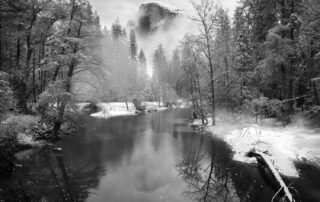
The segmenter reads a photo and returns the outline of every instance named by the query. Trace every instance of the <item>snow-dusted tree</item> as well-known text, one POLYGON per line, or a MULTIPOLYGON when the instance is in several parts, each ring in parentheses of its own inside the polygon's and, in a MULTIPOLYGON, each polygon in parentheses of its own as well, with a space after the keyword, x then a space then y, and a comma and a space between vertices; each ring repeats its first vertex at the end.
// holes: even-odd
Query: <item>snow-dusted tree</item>
POLYGON ((138 58, 140 63, 142 64, 146 64, 146 57, 142 49, 141 48, 138 58))
POLYGON ((243 6, 238 6, 235 10, 234 16, 233 29, 233 43, 235 48, 234 53, 235 65, 235 69, 240 75, 241 80, 240 81, 240 106, 244 105, 243 104, 245 99, 245 95, 244 91, 246 87, 244 86, 248 85, 248 80, 249 72, 252 72, 254 67, 253 54, 253 50, 252 35, 247 15, 248 15, 247 11, 245 10, 243 6))
POLYGON ((186 35, 182 43, 182 68, 184 72, 183 76, 187 81, 188 85, 184 86, 185 90, 189 96, 188 99, 191 100, 193 107, 193 118, 197 118, 200 117, 202 121, 202 125, 207 125, 207 120, 205 116, 204 104, 203 95, 203 87, 204 89, 203 80, 201 73, 204 69, 201 67, 202 63, 201 61, 202 59, 199 53, 199 48, 197 45, 195 36, 186 35))
POLYGON ((193 6, 197 14, 197 18, 192 19, 200 24, 201 28, 200 29, 201 33, 199 36, 198 44, 202 47, 201 50, 204 54, 206 56, 208 69, 209 69, 210 84, 211 92, 211 105, 212 121, 212 125, 215 125, 215 87, 214 72, 215 70, 213 62, 213 41, 212 41, 215 30, 215 28, 217 17, 219 10, 219 6, 215 5, 213 1, 209 0, 201 0, 200 3, 193 2, 193 6))
POLYGON ((80 70, 82 66, 86 66, 92 58, 90 55, 90 49, 96 37, 96 33, 100 31, 100 27, 96 23, 96 16, 93 16, 89 2, 85 0, 72 0, 69 2, 65 2, 64 6, 67 8, 65 11, 68 20, 60 21, 56 26, 55 32, 48 40, 48 50, 47 52, 48 56, 45 62, 47 66, 54 70, 54 74, 50 86, 41 96, 41 106, 46 108, 46 106, 52 102, 57 109, 57 114, 54 116, 52 133, 56 135, 59 133, 61 126, 64 120, 65 111, 68 103, 72 97, 72 79, 75 73, 80 70))
POLYGON ((113 38, 117 40, 118 39, 123 36, 124 32, 123 34, 123 29, 120 23, 120 21, 118 17, 115 22, 112 25, 112 29, 111 27, 112 33, 113 38))
POLYGON ((170 73, 169 78, 169 83, 171 87, 177 91, 177 83, 180 77, 182 72, 181 67, 181 62, 180 53, 179 49, 175 49, 173 53, 173 55, 171 61, 169 63, 169 69, 170 73))
POLYGON ((2 119, 2 117, 9 108, 14 107, 15 101, 14 103, 13 91, 11 87, 10 86, 9 79, 9 74, 0 71, 0 122, 2 119))
POLYGON ((163 83, 165 84, 169 82, 169 77, 168 64, 164 51, 162 44, 161 46, 160 44, 154 54, 153 59, 153 65, 154 75, 157 80, 161 83, 163 83))
POLYGON ((130 32, 129 38, 130 42, 130 44, 131 58, 134 60, 136 60, 137 54, 138 49, 137 44, 135 32, 133 29, 130 32))

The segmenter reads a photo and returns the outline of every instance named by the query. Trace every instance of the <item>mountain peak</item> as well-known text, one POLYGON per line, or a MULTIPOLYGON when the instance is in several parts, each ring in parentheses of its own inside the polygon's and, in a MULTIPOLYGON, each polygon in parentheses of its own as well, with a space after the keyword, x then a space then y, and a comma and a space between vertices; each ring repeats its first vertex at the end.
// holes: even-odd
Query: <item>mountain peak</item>
POLYGON ((151 2, 153 3, 145 3, 141 4, 139 9, 137 23, 137 28, 140 34, 148 34, 153 32, 159 29, 168 29, 172 23, 173 20, 178 16, 182 14, 182 10, 174 8, 173 6, 168 5, 161 3, 151 2))

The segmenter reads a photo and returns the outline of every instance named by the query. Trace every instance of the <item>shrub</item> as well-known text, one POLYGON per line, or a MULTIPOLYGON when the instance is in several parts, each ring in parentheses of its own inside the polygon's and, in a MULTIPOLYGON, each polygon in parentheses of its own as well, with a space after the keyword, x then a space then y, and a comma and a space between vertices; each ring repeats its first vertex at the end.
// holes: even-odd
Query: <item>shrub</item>
POLYGON ((8 126, 12 127, 12 130, 14 130, 18 133, 23 133, 28 129, 30 129, 34 127, 38 124, 39 120, 39 117, 35 116, 27 115, 12 115, 8 117, 5 122, 8 126))
POLYGON ((316 106, 312 107, 309 111, 305 112, 305 116, 310 120, 312 124, 319 125, 320 125, 320 106, 316 106))
POLYGON ((14 167, 13 160, 14 162, 14 154, 17 148, 17 132, 14 127, 15 126, 10 125, 6 125, 2 124, 1 126, 0 124, 0 173, 7 173, 12 171, 14 167))

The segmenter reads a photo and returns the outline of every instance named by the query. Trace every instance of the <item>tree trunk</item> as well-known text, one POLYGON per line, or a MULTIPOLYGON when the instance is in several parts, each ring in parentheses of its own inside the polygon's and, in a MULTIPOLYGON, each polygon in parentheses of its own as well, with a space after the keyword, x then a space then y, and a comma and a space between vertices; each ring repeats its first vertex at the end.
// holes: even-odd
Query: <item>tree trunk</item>
POLYGON ((203 109, 202 96, 200 84, 200 79, 199 74, 197 70, 196 65, 194 69, 195 69, 195 70, 197 82, 196 85, 197 85, 197 89, 199 98, 200 110, 202 125, 207 125, 207 123, 205 122, 207 122, 205 118, 203 109))
POLYGON ((214 83, 213 76, 213 72, 211 69, 211 78, 210 76, 211 82, 211 92, 212 108, 212 124, 213 126, 216 125, 215 118, 215 94, 214 83))
POLYGON ((42 83, 43 88, 42 91, 44 91, 46 87, 47 71, 45 70, 44 69, 43 78, 43 85, 42 83))
MULTIPOLYGON (((21 52, 20 45, 20 39, 18 36, 17 40, 16 49, 16 69, 19 67, 20 63, 20 56, 21 52)), ((19 29, 18 31, 20 31, 19 29)))
POLYGON ((67 192, 64 197, 64 200, 69 201, 74 201, 76 200, 73 195, 73 190, 71 190, 71 186, 67 172, 66 168, 64 164, 63 159, 61 155, 57 155, 56 157, 57 159, 59 169, 60 168, 62 176, 62 178, 64 182, 66 192, 67 192))
POLYGON ((64 113, 66 105, 64 102, 58 109, 58 117, 54 124, 53 131, 52 129, 53 135, 58 136, 59 133, 63 122, 64 113))
POLYGON ((294 72, 294 64, 293 59, 289 59, 291 60, 290 62, 289 71, 289 75, 287 87, 287 98, 285 98, 289 100, 288 104, 288 108, 289 112, 293 112, 294 110, 294 103, 293 96, 294 98, 293 92, 294 72))
POLYGON ((285 96, 286 86, 286 79, 287 81, 286 76, 286 72, 285 68, 283 64, 281 64, 281 71, 280 69, 281 73, 281 79, 282 77, 281 85, 282 83, 281 90, 282 90, 281 93, 282 91, 281 96, 281 100, 283 100, 287 97, 285 96))
POLYGON ((129 110, 129 108, 127 100, 125 102, 127 110, 128 112, 129 110))
MULTIPOLYGON (((53 133, 57 135, 59 134, 62 125, 66 107, 67 105, 67 101, 63 100, 61 105, 58 110, 58 115, 57 119, 54 124, 53 133)), ((77 62, 76 59, 72 59, 72 60, 68 66, 69 68, 67 73, 66 84, 66 92, 71 93, 71 82, 74 70, 77 62)), ((71 25, 73 20, 74 14, 76 7, 76 0, 71 0, 71 5, 70 18, 68 31, 66 37, 67 35, 68 38, 71 33, 71 25)), ((81 31, 82 27, 82 22, 79 22, 79 26, 77 29, 77 33, 76 38, 80 38, 81 31)), ((60 65, 56 68, 55 75, 52 81, 56 81, 55 80, 58 75, 60 69, 60 65)), ((77 53, 79 51, 77 45, 75 45, 72 50, 73 54, 77 53)), ((63 48, 62 54, 64 54, 66 50, 64 49, 63 48)))
POLYGON ((317 90, 316 83, 315 81, 312 81, 312 86, 314 97, 315 104, 318 106, 320 105, 320 103, 317 90))
POLYGON ((27 72, 28 74, 28 70, 30 65, 31 58, 33 51, 31 47, 31 35, 30 33, 27 37, 26 43, 27 45, 27 53, 26 60, 25 69, 27 72))
MULTIPOLYGON (((36 55, 34 50, 33 55, 33 62, 32 77, 32 82, 33 86, 36 86, 36 75, 35 71, 36 67, 36 55)), ((36 102, 36 90, 34 90, 33 93, 33 100, 35 104, 36 102)))
POLYGON ((3 69, 3 64, 2 49, 2 17, 0 13, 0 71, 4 70, 3 69))
POLYGON ((212 124, 213 126, 216 125, 215 118, 215 93, 214 84, 213 73, 214 73, 213 69, 213 65, 211 55, 211 49, 209 37, 210 37, 208 32, 206 29, 206 40, 207 44, 208 58, 210 69, 210 74, 211 90, 211 95, 212 119, 212 124))
POLYGON ((273 164, 264 153, 257 151, 250 151, 248 155, 250 157, 256 157, 258 161, 267 166, 267 167, 270 171, 274 177, 281 188, 280 190, 283 190, 286 198, 289 202, 293 202, 295 201, 288 187, 283 180, 277 170, 274 166, 273 164))
POLYGON ((226 69, 226 81, 227 79, 226 83, 227 81, 226 87, 227 85, 227 100, 228 100, 227 102, 229 106, 230 107, 231 107, 232 114, 234 110, 233 111, 233 107, 231 101, 231 94, 230 96, 231 89, 230 85, 229 70, 228 59, 226 55, 224 58, 226 69))

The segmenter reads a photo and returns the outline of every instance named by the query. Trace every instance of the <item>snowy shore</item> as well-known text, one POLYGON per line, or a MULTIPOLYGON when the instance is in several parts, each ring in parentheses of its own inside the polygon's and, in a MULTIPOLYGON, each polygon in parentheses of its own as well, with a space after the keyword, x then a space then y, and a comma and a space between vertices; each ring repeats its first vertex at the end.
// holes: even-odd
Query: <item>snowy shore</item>
MULTIPOLYGON (((134 105, 132 102, 128 102, 128 108, 125 102, 112 102, 110 103, 99 103, 96 105, 98 109, 98 112, 94 113, 93 112, 90 116, 97 118, 108 118, 118 116, 128 116, 135 115, 141 113, 140 111, 136 110, 134 105)), ((156 102, 142 102, 142 106, 144 106, 146 112, 167 110, 168 108, 167 107, 163 107, 163 103, 156 102)), ((83 110, 86 106, 90 104, 91 103, 80 103, 78 104, 79 110, 83 110)))
MULTIPOLYGON (((306 127, 298 124, 294 124, 283 127, 268 123, 262 124, 253 124, 255 123, 244 125, 238 124, 230 125, 218 122, 216 126, 210 126, 211 121, 209 118, 209 125, 206 129, 215 136, 222 139, 227 142, 234 153, 233 159, 241 162, 250 163, 255 163, 257 159, 247 157, 246 155, 250 150, 254 149, 258 151, 263 152, 267 155, 274 164, 274 165, 281 174, 291 177, 298 177, 299 173, 294 164, 297 161, 302 161, 310 163, 317 166, 320 166, 320 149, 318 145, 320 145, 320 138, 319 131, 312 129, 306 127)), ((190 125, 201 125, 201 120, 196 120, 190 125)))

